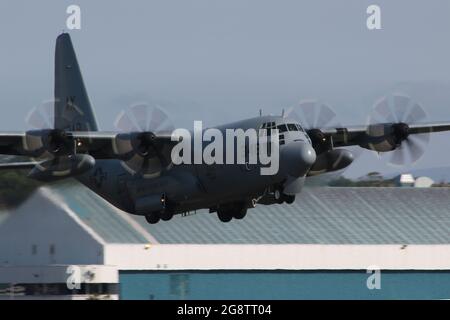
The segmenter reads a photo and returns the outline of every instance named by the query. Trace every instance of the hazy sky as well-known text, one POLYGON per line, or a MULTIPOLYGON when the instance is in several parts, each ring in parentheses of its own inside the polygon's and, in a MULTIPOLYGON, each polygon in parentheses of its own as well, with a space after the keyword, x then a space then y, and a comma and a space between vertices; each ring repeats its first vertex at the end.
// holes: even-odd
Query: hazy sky
MULTIPOLYGON (((0 103, 3 112, 0 122, 1 130, 21 130, 27 128, 24 119, 30 108, 53 96, 53 77, 54 39, 65 27, 67 6, 74 3, 81 7, 82 29, 70 32, 101 129, 111 130, 117 114, 133 102, 145 100, 157 102, 172 116, 176 125, 192 127, 192 120, 201 119, 211 125, 256 115, 261 107, 265 112, 277 114, 302 99, 315 98, 328 103, 339 115, 339 122, 346 124, 365 123, 372 104, 381 96, 399 88, 424 106, 431 121, 450 120, 450 1, 378 1, 351 0, 307 1, 218 0, 178 1, 33 1, 1 0, 0 5, 0 103), (382 30, 370 31, 366 28, 366 7, 377 3, 381 8, 382 30)), ((414 167, 448 166, 450 134, 440 134, 432 138, 428 152, 414 167)), ((368 151, 347 173, 355 176, 369 169, 395 171, 368 151)))

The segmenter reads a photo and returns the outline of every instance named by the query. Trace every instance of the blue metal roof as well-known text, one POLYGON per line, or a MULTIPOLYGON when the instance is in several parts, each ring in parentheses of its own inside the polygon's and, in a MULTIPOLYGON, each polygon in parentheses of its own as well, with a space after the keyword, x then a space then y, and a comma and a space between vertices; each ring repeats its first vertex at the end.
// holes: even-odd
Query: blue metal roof
POLYGON ((337 188, 320 187, 316 188, 305 188, 292 205, 259 206, 250 210, 244 220, 233 220, 229 223, 221 223, 215 214, 209 214, 205 211, 199 211, 196 215, 186 217, 176 216, 169 222, 161 222, 155 225, 148 225, 142 217, 133 217, 161 243, 231 243, 276 244, 297 243, 308 244, 450 244, 450 188, 337 188))
POLYGON ((63 199, 76 215, 108 243, 148 243, 151 236, 160 243, 223 244, 392 244, 450 244, 450 188, 344 188, 316 187, 305 188, 292 205, 259 205, 254 209, 250 209, 244 220, 233 220, 229 223, 221 223, 215 214, 210 214, 205 210, 200 210, 197 214, 185 217, 178 215, 168 222, 162 221, 155 225, 148 225, 143 217, 130 215, 128 220, 124 214, 87 188, 76 182, 64 182, 50 186, 57 196, 63 199), (132 225, 137 222, 150 234, 146 237, 132 225))
POLYGON ((56 184, 52 189, 59 197, 63 198, 65 202, 70 208, 79 218, 96 232, 106 243, 148 243, 148 241, 136 230, 119 214, 117 209, 108 203, 89 189, 75 182, 65 182, 56 184))

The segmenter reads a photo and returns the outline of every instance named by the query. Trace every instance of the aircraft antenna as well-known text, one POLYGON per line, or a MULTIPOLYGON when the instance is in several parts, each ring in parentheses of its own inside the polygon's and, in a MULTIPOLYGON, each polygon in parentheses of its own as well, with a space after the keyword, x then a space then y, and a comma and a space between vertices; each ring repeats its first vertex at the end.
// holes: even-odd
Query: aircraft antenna
POLYGON ((284 119, 285 114, 285 110, 283 107, 282 111, 282 115, 281 115, 284 119))

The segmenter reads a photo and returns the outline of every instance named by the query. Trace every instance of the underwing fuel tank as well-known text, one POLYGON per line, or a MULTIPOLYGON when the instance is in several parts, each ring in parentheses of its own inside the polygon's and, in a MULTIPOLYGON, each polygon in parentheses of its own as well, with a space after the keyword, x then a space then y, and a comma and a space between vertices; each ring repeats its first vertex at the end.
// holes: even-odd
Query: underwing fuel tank
POLYGON ((74 155, 57 157, 53 159, 47 160, 39 163, 28 173, 28 177, 36 180, 43 181, 47 182, 78 175, 82 174, 88 171, 93 168, 95 164, 95 160, 92 156, 85 154, 76 154, 74 155))
POLYGON ((344 168, 348 166, 352 163, 354 159, 353 154, 349 151, 345 149, 334 149, 322 153, 318 155, 315 162, 308 173, 308 176, 312 176, 328 172, 336 171, 344 168))

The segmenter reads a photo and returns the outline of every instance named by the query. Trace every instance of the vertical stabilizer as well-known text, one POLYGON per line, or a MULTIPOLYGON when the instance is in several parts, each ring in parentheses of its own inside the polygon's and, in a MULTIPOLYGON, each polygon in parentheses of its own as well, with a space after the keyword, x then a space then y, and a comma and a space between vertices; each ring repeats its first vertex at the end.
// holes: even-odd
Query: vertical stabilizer
POLYGON ((84 84, 71 39, 69 34, 65 33, 59 35, 56 41, 55 58, 55 89, 54 93, 55 99, 55 120, 54 127, 58 129, 63 129, 75 131, 98 131, 97 125, 84 84))

